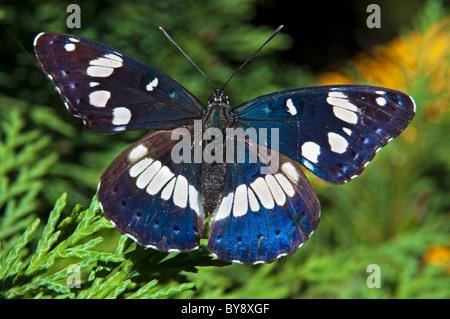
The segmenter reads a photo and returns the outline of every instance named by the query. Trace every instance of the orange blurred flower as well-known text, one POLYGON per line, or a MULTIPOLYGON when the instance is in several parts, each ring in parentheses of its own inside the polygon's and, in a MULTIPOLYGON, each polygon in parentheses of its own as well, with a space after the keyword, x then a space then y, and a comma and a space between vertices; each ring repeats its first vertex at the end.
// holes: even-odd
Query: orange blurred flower
POLYGON ((435 245, 437 246, 433 246, 429 247, 425 255, 424 254, 424 259, 425 263, 430 264, 437 266, 441 266, 446 267, 447 271, 450 275, 450 247, 439 246, 435 245))

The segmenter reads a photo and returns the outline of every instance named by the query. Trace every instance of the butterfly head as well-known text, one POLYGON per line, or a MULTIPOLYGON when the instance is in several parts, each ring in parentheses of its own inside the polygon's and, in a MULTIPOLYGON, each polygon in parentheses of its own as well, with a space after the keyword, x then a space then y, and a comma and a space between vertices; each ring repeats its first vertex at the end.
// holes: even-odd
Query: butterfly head
POLYGON ((220 105, 221 102, 226 104, 227 106, 229 103, 229 98, 227 94, 226 95, 223 89, 216 89, 215 88, 214 93, 210 94, 210 95, 208 99, 208 104, 217 103, 219 103, 220 105))

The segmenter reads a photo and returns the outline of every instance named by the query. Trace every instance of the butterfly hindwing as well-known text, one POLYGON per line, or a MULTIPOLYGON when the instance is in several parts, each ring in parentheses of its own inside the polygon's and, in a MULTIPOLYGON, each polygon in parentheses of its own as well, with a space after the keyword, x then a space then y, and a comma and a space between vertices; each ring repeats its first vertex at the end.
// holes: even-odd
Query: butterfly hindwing
POLYGON ((127 130, 154 129, 171 129, 183 125, 192 124, 193 119, 200 119, 205 109, 196 98, 179 84, 156 69, 141 62, 102 43, 77 36, 58 33, 42 33, 37 35, 34 41, 35 52, 41 65, 62 96, 69 111, 73 114, 81 117, 89 130, 95 133, 110 133, 127 130))
POLYGON ((142 245, 164 251, 189 251, 198 247, 203 227, 203 213, 202 198, 199 192, 199 165, 183 163, 177 164, 172 161, 171 154, 172 147, 179 141, 171 139, 172 131, 159 130, 148 134, 124 151, 109 167, 102 176, 98 189, 98 199, 101 204, 105 217, 113 222, 120 231, 132 238, 142 245))
MULTIPOLYGON (((208 249, 220 259, 247 264, 268 263, 297 250, 310 236, 317 227, 320 216, 320 205, 314 190, 296 162, 272 150, 271 156, 278 159, 279 169, 272 172, 263 172, 260 168, 265 167, 259 154, 256 164, 249 161, 242 163, 227 163, 225 182, 224 195, 214 212, 211 221, 208 249)), ((256 152, 257 144, 251 140, 247 140, 247 150, 256 152)), ((264 148, 261 144, 258 149, 264 148)), ((263 149, 263 154, 268 150, 263 149)))
POLYGON ((415 104, 413 99, 402 92, 379 87, 355 85, 343 85, 341 86, 325 86, 295 89, 278 92, 256 98, 233 109, 235 115, 236 125, 258 129, 266 127, 279 128, 279 151, 300 163, 319 177, 327 181, 335 183, 343 183, 359 175, 378 151, 390 141, 403 131, 415 114, 415 104))

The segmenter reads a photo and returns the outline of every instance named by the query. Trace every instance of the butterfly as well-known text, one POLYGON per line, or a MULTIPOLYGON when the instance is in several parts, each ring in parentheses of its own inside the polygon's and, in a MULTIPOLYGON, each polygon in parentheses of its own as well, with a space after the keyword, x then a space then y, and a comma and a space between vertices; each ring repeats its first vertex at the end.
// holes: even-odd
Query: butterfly
MULTIPOLYGON (((151 131, 120 154, 101 176, 97 196, 105 217, 121 231, 141 245, 165 252, 188 252, 198 248, 204 229, 205 217, 210 214, 208 250, 220 260, 249 264, 269 263, 294 252, 305 243, 317 227, 320 219, 320 205, 316 194, 299 164, 327 182, 338 184, 350 181, 359 175, 380 149, 403 131, 413 118, 417 108, 413 98, 399 91, 380 87, 360 85, 343 85, 296 88, 261 96, 233 108, 223 89, 215 89, 210 96, 206 107, 186 89, 162 72, 102 43, 74 35, 47 32, 38 34, 34 41, 35 53, 42 67, 57 89, 70 113, 81 118, 89 132, 105 134, 144 129, 151 131), (196 132, 199 123, 202 130, 214 128, 220 132, 255 129, 261 139, 248 135, 233 135, 227 141, 240 142, 245 159, 226 161, 196 161, 191 158, 212 145, 196 132), (266 170, 269 156, 276 159, 276 170, 266 170), (180 137, 187 137, 188 147, 179 151, 180 137), (191 161, 173 160, 177 150, 191 161)), ((214 140, 214 145, 224 145, 225 141, 214 140)), ((225 155, 210 153, 223 159, 225 155)))

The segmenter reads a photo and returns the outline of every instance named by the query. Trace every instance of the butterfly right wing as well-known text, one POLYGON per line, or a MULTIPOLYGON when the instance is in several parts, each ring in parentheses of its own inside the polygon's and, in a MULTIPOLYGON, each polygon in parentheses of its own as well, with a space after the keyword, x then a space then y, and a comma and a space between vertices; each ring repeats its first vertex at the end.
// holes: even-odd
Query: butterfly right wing
POLYGON ((149 247, 162 251, 189 251, 197 248, 202 234, 204 216, 202 202, 202 197, 199 192, 200 164, 188 163, 175 163, 172 158, 172 148, 180 141, 171 139, 172 131, 160 130, 149 133, 118 156, 116 160, 110 165, 101 178, 98 190, 98 198, 105 216, 108 220, 112 221, 119 230, 144 246, 149 247))
POLYGON ((69 112, 82 118, 88 130, 94 133, 113 133, 118 131, 148 129, 173 129, 180 126, 192 124, 194 119, 201 118, 205 108, 195 97, 179 84, 166 75, 156 69, 110 47, 99 42, 78 36, 59 33, 48 32, 37 35, 34 41, 36 55, 44 70, 55 85, 57 90, 61 95, 69 112))

